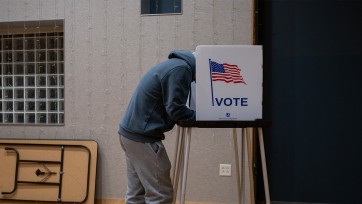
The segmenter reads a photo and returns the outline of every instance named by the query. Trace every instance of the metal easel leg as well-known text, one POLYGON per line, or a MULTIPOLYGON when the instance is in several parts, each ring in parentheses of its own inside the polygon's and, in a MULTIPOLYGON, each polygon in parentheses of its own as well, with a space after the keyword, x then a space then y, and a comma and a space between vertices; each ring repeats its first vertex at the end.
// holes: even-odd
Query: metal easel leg
POLYGON ((254 184, 254 180, 253 165, 253 128, 247 128, 247 136, 246 134, 247 140, 247 152, 248 160, 249 174, 249 178, 250 200, 250 204, 255 204, 254 184))
POLYGON ((180 173, 182 166, 184 151, 184 142, 185 132, 185 128, 181 127, 178 127, 177 134, 176 142, 174 159, 173 166, 174 168, 173 173, 172 182, 174 189, 173 204, 175 204, 177 196, 179 184, 180 173))
POLYGON ((245 154, 246 136, 246 128, 242 128, 241 131, 242 131, 241 148, 241 203, 244 204, 245 202, 245 154))
POLYGON ((183 161, 183 170, 182 175, 181 192, 181 197, 180 204, 184 204, 185 203, 186 187, 187 180, 188 166, 189 154, 190 148, 191 132, 191 128, 189 127, 190 128, 186 128, 187 133, 185 139, 185 149, 183 161))
POLYGON ((262 128, 258 128, 259 143, 260 149, 261 158, 262 166, 263 177, 264 185, 265 196, 266 200, 266 204, 270 204, 270 199, 269 188, 267 172, 266 161, 264 145, 263 135, 262 128))
POLYGON ((237 187, 238 203, 241 204, 241 181, 240 177, 241 177, 240 173, 239 162, 239 151, 237 139, 237 129, 235 128, 234 127, 232 131, 233 137, 234 151, 235 165, 237 181, 237 187))
POLYGON ((176 165, 177 161, 178 163, 178 158, 179 154, 178 156, 179 141, 181 128, 178 126, 176 126, 176 139, 175 139, 176 141, 175 146, 174 157, 172 167, 173 167, 172 174, 172 184, 175 185, 175 178, 177 170, 176 165))

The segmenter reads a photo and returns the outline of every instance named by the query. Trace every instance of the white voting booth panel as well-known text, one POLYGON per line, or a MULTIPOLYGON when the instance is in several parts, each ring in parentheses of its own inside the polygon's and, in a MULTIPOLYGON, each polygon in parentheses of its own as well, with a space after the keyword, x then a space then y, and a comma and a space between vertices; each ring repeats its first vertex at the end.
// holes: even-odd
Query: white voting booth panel
POLYGON ((196 48, 195 54, 196 60, 196 121, 215 120, 253 120, 262 118, 262 46, 246 45, 201 45, 196 48))
POLYGON ((178 184, 180 184, 180 203, 185 204, 186 186, 192 127, 203 128, 232 128, 236 177, 238 202, 239 204, 245 203, 244 197, 246 194, 245 188, 247 184, 250 190, 250 203, 255 203, 254 192, 253 194, 254 182, 253 165, 253 153, 252 140, 258 130, 260 152, 263 174, 263 179, 266 203, 270 204, 269 186, 268 182, 263 137, 261 128, 271 126, 269 121, 255 119, 262 119, 262 46, 240 45, 199 45, 194 52, 196 59, 196 83, 191 83, 191 92, 188 103, 191 109, 196 110, 196 121, 178 121, 177 138, 173 166, 175 167, 172 175, 175 195, 173 203, 176 203, 176 196, 178 192, 178 184), (248 157, 249 175, 249 181, 245 183, 245 157, 248 157), (241 135, 242 145, 238 145, 238 134, 237 128, 241 128, 241 135), (247 146, 247 152, 243 149, 247 146))

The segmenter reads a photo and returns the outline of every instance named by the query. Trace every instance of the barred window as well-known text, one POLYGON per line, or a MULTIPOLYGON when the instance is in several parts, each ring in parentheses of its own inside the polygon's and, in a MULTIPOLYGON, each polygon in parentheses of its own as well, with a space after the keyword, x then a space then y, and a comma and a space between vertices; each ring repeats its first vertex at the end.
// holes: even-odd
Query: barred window
POLYGON ((180 0, 141 0, 141 14, 144 15, 150 15, 169 14, 181 14, 182 10, 182 1, 180 0))
POLYGON ((0 124, 29 124, 33 125, 58 124, 64 124, 64 37, 63 32, 53 31, 42 32, 44 31, 29 33, 30 32, 11 34, 10 32, 6 34, 0 34, 0 124))

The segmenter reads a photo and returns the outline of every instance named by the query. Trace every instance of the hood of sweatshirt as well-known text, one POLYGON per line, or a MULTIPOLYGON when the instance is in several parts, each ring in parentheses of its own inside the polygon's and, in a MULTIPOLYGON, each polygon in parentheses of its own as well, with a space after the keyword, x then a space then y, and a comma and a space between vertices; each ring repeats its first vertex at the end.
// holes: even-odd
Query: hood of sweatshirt
POLYGON ((192 80, 195 81, 196 77, 196 59, 192 52, 187 50, 175 50, 171 52, 168 57, 169 59, 174 58, 178 58, 183 60, 191 67, 192 73, 192 80))

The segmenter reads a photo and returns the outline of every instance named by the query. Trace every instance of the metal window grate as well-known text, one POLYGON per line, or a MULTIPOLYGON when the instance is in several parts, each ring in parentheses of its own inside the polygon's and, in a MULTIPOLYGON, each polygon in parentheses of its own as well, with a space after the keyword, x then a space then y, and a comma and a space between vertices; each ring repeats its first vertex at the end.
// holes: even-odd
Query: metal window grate
POLYGON ((64 124, 64 41, 63 32, 41 32, 37 33, 15 34, 0 35, 0 124, 24 124, 39 125, 50 124, 54 125, 59 124, 64 124))
POLYGON ((182 14, 182 0, 141 0, 141 15, 165 15, 178 14, 182 14))

